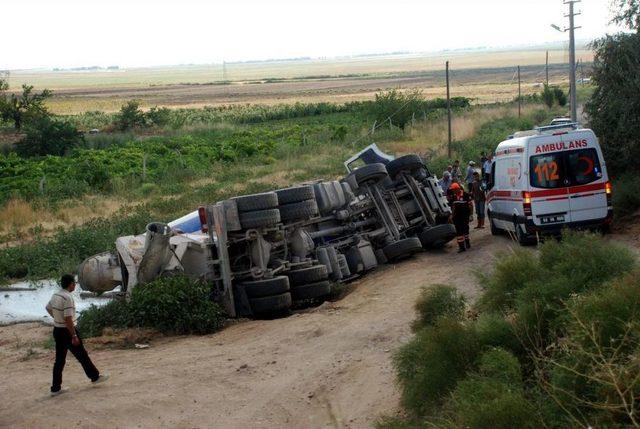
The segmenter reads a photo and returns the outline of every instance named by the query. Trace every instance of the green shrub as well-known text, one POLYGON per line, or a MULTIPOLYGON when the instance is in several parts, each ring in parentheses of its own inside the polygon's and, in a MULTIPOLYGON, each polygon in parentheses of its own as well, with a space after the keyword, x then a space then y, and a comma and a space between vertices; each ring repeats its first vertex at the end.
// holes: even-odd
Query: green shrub
POLYGON ((171 110, 165 107, 160 107, 154 106, 145 114, 148 124, 153 126, 162 127, 170 123, 171 117, 171 110))
POLYGON ((480 375, 494 379, 513 386, 518 386, 522 384, 522 376, 520 364, 515 356, 511 353, 501 348, 495 347, 483 353, 480 358, 478 367, 478 371, 480 375))
POLYGON ((129 307, 131 323, 135 326, 156 328, 160 331, 181 334, 204 334, 216 331, 222 327, 224 322, 224 314, 220 307, 211 301, 210 288, 206 283, 197 281, 181 276, 162 278, 153 282, 135 287, 132 292, 129 307))
POLYGON ((568 102, 567 96, 561 88, 557 87, 553 87, 553 95, 559 106, 563 107, 567 105, 567 100, 568 102))
POLYGON ((543 427, 536 414, 534 406, 526 399, 521 385, 506 384, 499 379, 478 375, 472 375, 459 383, 452 394, 450 401, 447 405, 458 428, 481 429, 487 429, 537 428, 543 427))
POLYGON ((627 175, 621 177, 613 183, 613 206, 616 217, 623 217, 635 213, 640 207, 640 177, 633 175, 627 175))
POLYGON ((415 305, 418 317, 413 323, 412 327, 415 332, 422 328, 435 325, 440 319, 445 318, 456 320, 462 320, 465 309, 465 300, 463 296, 459 294, 454 287, 443 285, 435 285, 428 287, 422 287, 420 296, 415 305))
POLYGON ((434 408, 444 396, 454 388, 457 381, 463 377, 474 366, 480 346, 474 329, 454 320, 443 319, 435 326, 428 326, 418 332, 410 342, 401 347, 394 357, 394 363, 400 383, 402 392, 402 403, 407 410, 415 415, 423 415, 434 408))
POLYGON ((553 107, 555 100, 555 98, 554 93, 549 85, 545 84, 543 90, 541 94, 541 97, 543 101, 549 108, 553 107))
POLYGON ((73 149, 83 144, 84 140, 83 134, 77 130, 74 126, 68 123, 55 120, 48 116, 39 116, 30 121, 25 128, 26 132, 26 136, 15 144, 15 150, 21 156, 26 157, 50 155, 62 156, 68 153, 73 149))
POLYGON ((131 100, 122 106, 115 119, 115 122, 118 129, 122 131, 128 130, 137 127, 145 126, 145 113, 140 109, 140 105, 136 100, 131 100))
POLYGON ((223 326, 225 318, 224 313, 219 305, 211 301, 210 288, 205 283, 193 280, 183 276, 176 276, 159 279, 144 285, 139 285, 134 288, 128 301, 114 301, 100 308, 94 306, 80 315, 78 322, 79 329, 87 337, 100 335, 105 327, 147 327, 154 328, 163 333, 182 334, 205 334, 215 332, 223 326))
POLYGON ((88 309, 82 312, 78 320, 78 329, 84 338, 100 336, 105 328, 123 328, 131 325, 127 301, 121 300, 114 300, 105 305, 100 307, 93 305, 88 309))
POLYGON ((524 352, 522 344, 517 335, 515 328, 512 323, 508 321, 502 316, 496 313, 486 313, 480 315, 475 325, 479 341, 483 346, 500 347, 511 352, 517 356, 521 356, 524 352))
POLYGON ((535 255, 527 249, 516 249, 513 253, 508 255, 504 253, 500 254, 494 267, 493 271, 489 273, 479 274, 480 279, 480 283, 483 288, 483 295, 479 298, 477 306, 480 310, 487 311, 502 312, 513 308, 517 294, 524 288, 532 278, 537 278, 542 274, 542 270, 535 255))

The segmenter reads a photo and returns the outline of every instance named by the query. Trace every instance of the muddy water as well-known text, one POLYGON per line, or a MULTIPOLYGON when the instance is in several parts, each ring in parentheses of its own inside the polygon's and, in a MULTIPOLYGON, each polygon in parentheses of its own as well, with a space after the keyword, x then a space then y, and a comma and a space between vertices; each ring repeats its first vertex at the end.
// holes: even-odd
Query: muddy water
MULTIPOLYGON (((53 323, 51 318, 46 312, 45 307, 51 296, 59 287, 54 280, 43 280, 45 281, 16 283, 9 287, 18 289, 31 288, 33 290, 23 291, 25 290, 5 291, 0 292, 0 325, 4 325, 17 322, 40 321, 49 324, 53 323)), ((101 306, 109 302, 109 299, 97 298, 82 298, 80 295, 82 290, 78 285, 73 293, 77 312, 84 311, 92 305, 101 306)))

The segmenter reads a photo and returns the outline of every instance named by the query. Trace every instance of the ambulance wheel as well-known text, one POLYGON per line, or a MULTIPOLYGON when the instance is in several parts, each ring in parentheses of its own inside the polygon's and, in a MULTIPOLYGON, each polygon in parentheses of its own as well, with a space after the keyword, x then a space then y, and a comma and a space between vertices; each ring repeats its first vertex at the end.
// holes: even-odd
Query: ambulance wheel
POLYGON ((534 244, 532 238, 523 231, 521 225, 518 224, 516 220, 514 220, 514 222, 515 236, 518 243, 523 246, 534 244))
POLYGON ((496 226, 491 215, 489 213, 488 219, 489 217, 490 230, 491 234, 495 236, 500 235, 502 234, 502 230, 496 226))

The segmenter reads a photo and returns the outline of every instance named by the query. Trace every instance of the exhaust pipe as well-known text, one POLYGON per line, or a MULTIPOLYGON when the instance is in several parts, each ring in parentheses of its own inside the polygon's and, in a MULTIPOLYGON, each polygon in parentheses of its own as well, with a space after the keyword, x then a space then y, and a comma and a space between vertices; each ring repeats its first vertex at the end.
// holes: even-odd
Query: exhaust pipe
POLYGON ((144 252, 138 268, 137 277, 138 283, 147 283, 153 280, 159 276, 168 262, 170 261, 172 255, 169 242, 171 235, 171 229, 167 224, 156 222, 147 225, 146 230, 144 252))

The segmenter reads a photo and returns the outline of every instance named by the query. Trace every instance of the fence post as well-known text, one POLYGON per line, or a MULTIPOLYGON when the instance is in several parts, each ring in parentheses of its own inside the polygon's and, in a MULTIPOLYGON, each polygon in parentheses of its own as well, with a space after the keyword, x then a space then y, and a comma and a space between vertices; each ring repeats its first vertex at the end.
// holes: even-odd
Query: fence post
POLYGON ((143 182, 146 180, 146 169, 147 153, 143 154, 142 178, 143 182))

